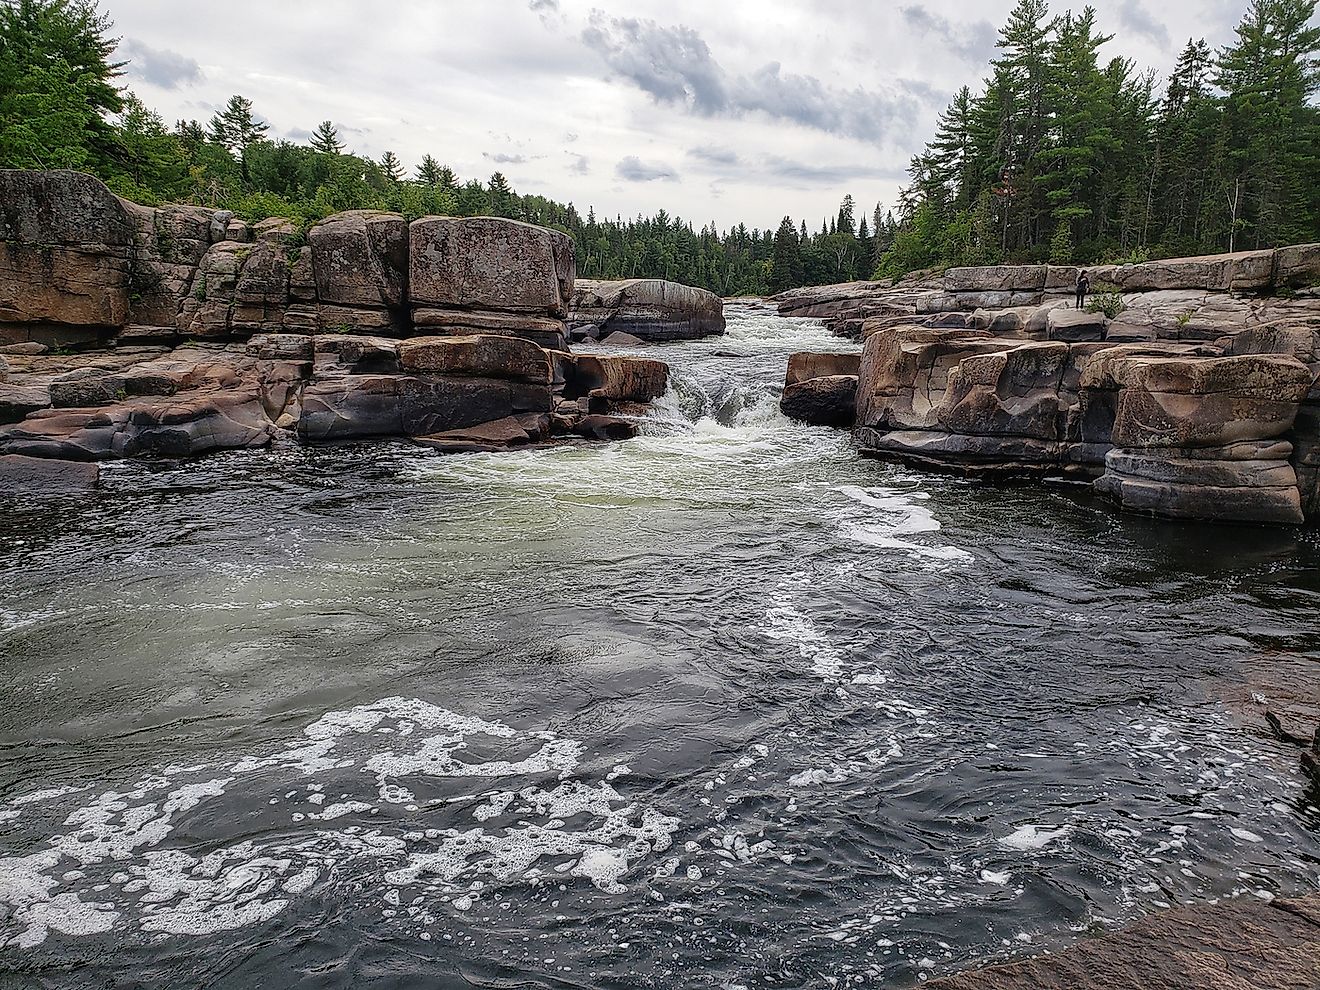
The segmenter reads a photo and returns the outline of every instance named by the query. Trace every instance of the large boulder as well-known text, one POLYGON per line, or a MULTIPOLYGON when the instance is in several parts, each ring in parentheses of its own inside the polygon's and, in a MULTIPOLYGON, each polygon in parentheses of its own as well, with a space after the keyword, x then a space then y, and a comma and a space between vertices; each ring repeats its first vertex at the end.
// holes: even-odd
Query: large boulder
POLYGON ((780 407, 785 416, 794 420, 814 425, 842 427, 852 427, 856 418, 856 402, 858 379, 857 375, 831 375, 808 379, 787 385, 781 398, 780 407))
POLYGON ((522 338, 548 350, 567 350, 566 326, 562 320, 525 314, 478 312, 448 309, 416 309, 413 313, 414 331, 430 336, 486 334, 507 335, 522 338))
POLYGON ((493 335, 475 335, 459 337, 431 337, 413 338, 402 342, 398 349, 400 364, 407 372, 428 372, 467 376, 501 378, 549 386, 553 377, 548 352, 521 338, 493 335))
POLYGON ((431 374, 411 375, 346 375, 314 380, 303 391, 297 433, 305 441, 318 442, 385 437, 422 437, 446 433, 528 413, 549 414, 553 406, 550 387, 503 379, 431 374))
POLYGON ((95 463, 29 457, 18 455, 0 455, 0 495, 41 496, 85 491, 95 488, 99 482, 100 467, 95 463))
POLYGON ((569 322, 572 329, 595 327, 594 337, 601 338, 616 332, 626 333, 645 341, 659 342, 695 339, 725 333, 722 299, 708 291, 658 279, 635 279, 622 281, 579 280, 574 287, 569 322))
POLYGON ((850 376, 857 377, 860 373, 861 357, 860 353, 833 353, 799 352, 790 356, 784 385, 789 386, 821 377, 840 376, 850 376))
POLYGON ((50 343, 88 342, 125 326, 129 317, 131 260, 135 231, 121 202, 98 179, 72 171, 37 172, 0 169, 0 342, 39 340, 50 343))
POLYGON ((668 366, 662 362, 649 359, 618 355, 571 354, 557 356, 565 366, 564 374, 565 380, 564 395, 569 398, 584 397, 614 403, 647 403, 663 395, 668 388, 668 366))
POLYGON ((1047 338, 1052 341, 1077 342, 1105 340, 1107 321, 1104 314, 1064 308, 1055 308, 1048 311, 1046 318, 1047 338))
POLYGON ((944 291, 948 293, 1018 292, 1039 293, 1045 289, 1048 270, 1046 265, 1028 266, 1001 266, 958 268, 949 269, 946 273, 943 282, 944 291))
POLYGON ((565 318, 576 274, 572 241, 567 235, 542 227, 500 218, 430 218, 413 221, 410 230, 409 298, 415 307, 494 311, 565 318))
POLYGON ((350 307, 402 307, 408 300, 407 286, 409 262, 409 228, 406 220, 398 214, 361 210, 337 214, 313 226, 308 234, 312 268, 318 298, 321 302, 350 307))

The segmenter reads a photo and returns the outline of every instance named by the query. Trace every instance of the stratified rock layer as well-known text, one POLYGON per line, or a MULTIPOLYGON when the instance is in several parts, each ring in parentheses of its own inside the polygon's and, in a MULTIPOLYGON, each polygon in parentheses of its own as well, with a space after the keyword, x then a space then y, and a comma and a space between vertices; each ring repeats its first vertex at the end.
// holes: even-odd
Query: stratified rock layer
MULTIPOLYGON (((575 277, 572 241, 556 231, 498 218, 423 218, 410 224, 399 214, 359 210, 328 217, 303 236, 286 220, 246 223, 225 212, 192 207, 143 207, 115 198, 99 181, 79 173, 0 171, 0 416, 0 456, 87 462, 127 456, 181 456, 264 445, 282 432, 309 442, 385 437, 423 438, 436 450, 493 449, 567 434, 604 439, 633 435, 635 418, 666 388, 668 368, 658 361, 566 354, 565 322, 575 277), (67 347, 108 343, 112 349, 68 355, 67 347)), ((29 460, 7 461, 12 476, 29 460)))
POLYGON ((663 342, 694 339, 723 334, 726 328, 722 300, 711 292, 662 280, 637 279, 620 281, 579 280, 574 289, 569 320, 570 330, 576 339, 602 339, 614 333, 623 333, 647 342, 663 342))

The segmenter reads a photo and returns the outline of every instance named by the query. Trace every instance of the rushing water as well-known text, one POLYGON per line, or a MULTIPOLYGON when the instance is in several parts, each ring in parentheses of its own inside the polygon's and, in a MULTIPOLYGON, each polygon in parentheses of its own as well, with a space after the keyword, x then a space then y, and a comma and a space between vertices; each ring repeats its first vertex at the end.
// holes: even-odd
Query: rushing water
POLYGON ((673 365, 675 387, 635 442, 445 457, 398 444, 234 454, 181 464, 112 464, 99 494, 0 505, 0 987, 796 987, 908 984, 973 963, 1052 948, 1167 904, 1310 890, 1320 884, 1320 814, 1304 798, 1293 753, 1241 725, 1218 699, 1262 659, 1320 670, 1320 556, 1313 535, 1145 522, 1047 488, 981 485, 858 460, 846 434, 788 423, 776 409, 788 352, 846 346, 809 321, 784 321, 755 306, 731 306, 728 337, 654 350, 673 365))

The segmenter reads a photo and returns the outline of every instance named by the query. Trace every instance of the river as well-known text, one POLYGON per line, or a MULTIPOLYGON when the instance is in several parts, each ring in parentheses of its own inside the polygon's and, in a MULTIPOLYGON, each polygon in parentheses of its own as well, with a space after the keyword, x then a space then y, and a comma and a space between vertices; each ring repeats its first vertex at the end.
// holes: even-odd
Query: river
POLYGON ((634 442, 445 457, 398 443, 231 454, 184 463, 110 463, 98 493, 0 504, 0 987, 412 988, 422 986, 627 988, 904 986, 977 963, 1054 949, 1169 904, 1314 891, 1320 884, 1320 812, 1304 798, 1294 752, 1267 739, 1220 699, 1244 688, 1252 664, 1316 659, 1320 635, 1320 554, 1316 534, 1143 521, 1056 489, 970 482, 857 459, 847 433, 790 424, 776 408, 789 352, 849 348, 812 321, 783 319, 746 302, 730 305, 727 337, 645 350, 671 362, 674 386, 634 442))

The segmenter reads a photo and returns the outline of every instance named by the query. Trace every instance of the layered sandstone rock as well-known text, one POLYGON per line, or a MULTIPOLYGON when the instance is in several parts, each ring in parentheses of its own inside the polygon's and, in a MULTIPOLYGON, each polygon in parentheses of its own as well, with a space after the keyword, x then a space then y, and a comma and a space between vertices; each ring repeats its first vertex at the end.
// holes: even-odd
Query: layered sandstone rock
POLYGON ((666 388, 667 368, 661 362, 567 354, 564 322, 576 275, 571 240, 558 232, 498 218, 425 218, 410 225, 399 215, 361 210, 330 217, 303 235, 289 221, 273 219, 251 225, 225 212, 189 207, 146 208, 114 198, 96 179, 76 174, 3 172, 0 183, 0 343, 7 353, 0 372, 0 455, 89 462, 123 456, 178 456, 263 445, 282 432, 311 442, 391 436, 421 438, 441 450, 498 448, 572 434, 602 439, 633 435, 636 420, 666 388), (66 346, 106 339, 114 348, 69 355, 66 346))
POLYGON ((571 302, 569 324, 573 335, 578 338, 602 339, 614 333, 625 333, 644 341, 657 342, 696 339, 725 333, 725 323, 722 300, 711 292, 657 279, 635 279, 622 281, 601 281, 581 280, 576 283, 571 302))
POLYGON ((134 229, 122 204, 102 183, 86 175, 69 171, 43 172, 0 170, 0 342, 40 341, 89 342, 107 337, 128 324, 134 229))

